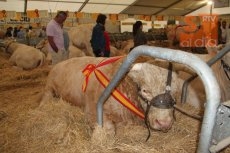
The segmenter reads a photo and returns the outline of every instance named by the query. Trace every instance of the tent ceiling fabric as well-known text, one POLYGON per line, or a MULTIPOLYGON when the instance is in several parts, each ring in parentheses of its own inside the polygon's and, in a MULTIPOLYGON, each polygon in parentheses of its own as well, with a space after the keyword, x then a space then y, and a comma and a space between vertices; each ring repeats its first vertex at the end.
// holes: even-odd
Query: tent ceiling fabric
POLYGON ((154 1, 146 0, 137 0, 134 4, 129 6, 128 8, 121 12, 121 13, 128 14, 134 14, 139 13, 137 14, 152 15, 179 15, 183 16, 204 6, 207 5, 207 0, 152 0, 154 1))
MULTIPOLYGON (((42 10, 46 9, 50 11, 55 12, 58 10, 66 10, 74 12, 77 11, 88 13, 94 13, 115 14, 119 14, 142 15, 180 15, 182 16, 194 11, 206 5, 208 0, 27 0, 27 10, 38 9, 42 9, 42 10)), ((19 11, 19 6, 24 7, 24 0, 7 0, 3 1, 0 1, 0 10, 4 10, 3 9, 11 11, 19 11), (15 2, 17 4, 15 7, 15 2)), ((21 12, 23 12, 24 8, 20 8, 21 12)))

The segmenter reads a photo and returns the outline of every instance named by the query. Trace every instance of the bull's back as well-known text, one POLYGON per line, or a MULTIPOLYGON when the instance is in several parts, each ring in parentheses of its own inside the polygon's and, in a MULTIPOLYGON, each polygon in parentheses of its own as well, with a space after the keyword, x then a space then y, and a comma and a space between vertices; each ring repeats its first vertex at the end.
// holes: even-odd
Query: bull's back
POLYGON ((39 50, 29 46, 22 46, 18 48, 17 48, 12 55, 10 59, 11 62, 16 64, 19 68, 20 67, 24 69, 29 69, 36 68, 38 66, 43 64, 43 58, 44 60, 43 54, 39 50))
MULTIPOLYGON (((84 106, 86 102, 87 104, 89 101, 92 105, 96 105, 96 102, 101 94, 104 88, 100 83, 95 76, 94 72, 92 71, 89 77, 87 87, 85 92, 82 91, 82 86, 86 78, 85 77, 82 72, 86 67, 89 64, 94 64, 96 65, 100 63, 103 59, 104 58, 84 57, 80 57, 76 58, 72 58, 56 65, 53 68, 50 72, 47 82, 46 89, 51 91, 56 95, 61 97, 66 100, 72 104, 79 106, 84 106)), ((112 73, 114 73, 112 64, 107 65, 97 69, 99 69, 109 78, 111 78, 112 73)))

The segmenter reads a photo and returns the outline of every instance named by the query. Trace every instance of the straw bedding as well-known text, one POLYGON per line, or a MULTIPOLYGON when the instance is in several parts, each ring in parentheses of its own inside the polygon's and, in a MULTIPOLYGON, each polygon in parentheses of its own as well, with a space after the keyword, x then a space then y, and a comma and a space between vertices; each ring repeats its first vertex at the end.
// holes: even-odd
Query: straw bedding
MULTIPOLYGON (((144 126, 130 125, 125 126, 118 129, 116 137, 110 138, 100 127, 96 127, 93 135, 92 130, 88 127, 84 119, 84 114, 80 108, 70 105, 61 99, 54 99, 45 103, 40 104, 39 102, 46 80, 50 68, 46 65, 42 67, 27 71, 23 71, 13 67, 8 62, 9 56, 0 50, 0 136, 0 152, 3 153, 61 153, 116 153, 120 152, 125 153, 195 153, 199 140, 200 122, 190 118, 176 111, 176 121, 170 131, 166 133, 154 131, 152 131, 150 139, 146 142, 145 141, 148 134, 147 130, 144 126)), ((198 114, 200 111, 186 104, 181 107, 198 114)), ((228 148, 221 152, 225 153, 230 152, 230 148, 228 148)))

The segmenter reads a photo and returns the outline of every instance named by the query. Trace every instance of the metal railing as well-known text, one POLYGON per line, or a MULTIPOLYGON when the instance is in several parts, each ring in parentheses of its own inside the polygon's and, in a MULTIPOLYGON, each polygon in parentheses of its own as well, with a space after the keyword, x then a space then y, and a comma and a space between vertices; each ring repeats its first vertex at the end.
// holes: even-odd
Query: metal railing
POLYGON ((108 98, 121 79, 128 71, 132 63, 136 60, 138 56, 145 55, 166 60, 176 62, 187 65, 193 69, 200 77, 203 82, 205 89, 207 99, 207 103, 205 108, 203 120, 201 130, 197 152, 200 153, 209 153, 209 148, 211 144, 212 133, 215 123, 217 109, 220 103, 220 91, 219 86, 215 77, 210 67, 206 63, 196 56, 190 53, 185 52, 171 49, 157 47, 143 46, 139 46, 135 48, 129 53, 110 83, 106 88, 100 97, 97 104, 97 121, 99 126, 103 127, 103 106, 105 102, 108 98))

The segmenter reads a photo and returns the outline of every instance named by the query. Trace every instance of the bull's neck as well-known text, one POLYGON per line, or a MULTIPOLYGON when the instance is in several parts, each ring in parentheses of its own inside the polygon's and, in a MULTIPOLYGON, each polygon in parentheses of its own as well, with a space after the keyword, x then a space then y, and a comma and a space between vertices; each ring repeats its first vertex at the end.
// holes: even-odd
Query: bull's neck
POLYGON ((10 41, 12 42, 9 42, 5 48, 6 53, 10 47, 10 45, 11 47, 13 43, 17 43, 14 41, 10 41))

